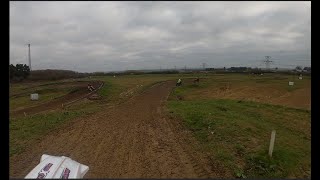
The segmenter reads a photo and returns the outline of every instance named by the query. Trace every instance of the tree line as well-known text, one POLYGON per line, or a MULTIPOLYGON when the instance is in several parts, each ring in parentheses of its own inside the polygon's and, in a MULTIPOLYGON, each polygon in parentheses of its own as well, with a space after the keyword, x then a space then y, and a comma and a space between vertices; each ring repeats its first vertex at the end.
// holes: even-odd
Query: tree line
POLYGON ((28 66, 25 64, 16 64, 16 66, 12 64, 10 64, 9 67, 9 75, 10 73, 9 77, 12 82, 12 80, 19 81, 20 81, 27 78, 30 74, 30 70, 29 66, 28 66))

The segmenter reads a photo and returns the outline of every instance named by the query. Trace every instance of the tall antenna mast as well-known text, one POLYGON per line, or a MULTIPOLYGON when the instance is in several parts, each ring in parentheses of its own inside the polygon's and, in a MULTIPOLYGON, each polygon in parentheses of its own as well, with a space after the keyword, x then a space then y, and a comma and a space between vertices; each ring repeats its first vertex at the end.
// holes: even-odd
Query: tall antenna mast
POLYGON ((30 44, 28 44, 28 56, 29 64, 30 72, 32 70, 31 67, 31 59, 30 48, 30 44))

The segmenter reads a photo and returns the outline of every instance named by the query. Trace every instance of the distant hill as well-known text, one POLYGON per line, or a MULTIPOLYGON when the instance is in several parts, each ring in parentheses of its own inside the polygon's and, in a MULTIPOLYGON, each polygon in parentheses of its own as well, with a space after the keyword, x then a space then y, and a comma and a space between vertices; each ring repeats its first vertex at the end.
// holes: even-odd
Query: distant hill
POLYGON ((30 72, 30 77, 29 75, 28 80, 55 80, 71 78, 79 78, 83 77, 88 76, 88 73, 81 73, 69 70, 59 70, 51 69, 48 69, 44 70, 35 70, 30 72))

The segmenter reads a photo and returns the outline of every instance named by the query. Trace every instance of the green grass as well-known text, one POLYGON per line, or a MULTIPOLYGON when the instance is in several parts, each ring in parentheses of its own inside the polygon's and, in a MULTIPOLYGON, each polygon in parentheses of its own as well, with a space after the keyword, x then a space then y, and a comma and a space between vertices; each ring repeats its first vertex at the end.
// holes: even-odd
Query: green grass
POLYGON ((35 106, 39 104, 44 103, 57 98, 61 97, 67 93, 62 91, 61 92, 57 92, 40 94, 39 96, 39 100, 38 101, 34 101, 30 100, 30 95, 27 95, 15 98, 11 98, 9 104, 10 102, 10 110, 13 110, 20 107, 25 107, 23 108, 35 106))
POLYGON ((105 84, 104 85, 99 91, 99 95, 103 97, 106 100, 110 102, 113 102, 119 100, 119 95, 126 90, 126 88, 115 82, 110 81, 103 79, 105 84))
POLYGON ((30 116, 24 117, 10 118, 9 124, 10 136, 10 141, 9 155, 11 156, 23 152, 30 143, 35 140, 40 140, 44 136, 50 132, 58 128, 69 120, 73 119, 80 116, 89 115, 100 110, 101 108, 101 104, 99 107, 98 102, 80 102, 72 106, 66 110, 57 110, 49 112, 45 112, 38 114, 30 116))
POLYGON ((10 128, 10 156, 14 155, 14 154, 22 152, 25 148, 28 141, 35 139, 41 138, 41 136, 47 133, 55 127, 63 123, 67 120, 71 118, 76 116, 78 114, 75 112, 54 112, 56 113, 51 113, 32 116, 13 119, 10 119, 9 130, 10 128))
POLYGON ((303 177, 310 170, 311 154, 310 111, 290 108, 253 102, 247 102, 232 100, 228 100, 214 99, 216 100, 168 101, 168 108, 177 116, 182 117, 187 128, 191 130, 202 145, 204 149, 211 153, 215 162, 224 165, 225 168, 234 173, 234 177, 257 177, 270 178, 279 177, 283 178, 288 176, 303 177), (277 131, 274 151, 271 160, 268 156, 268 149, 271 131, 275 129, 277 131))
POLYGON ((66 86, 62 88, 58 88, 51 85, 63 84, 66 81, 60 81, 46 82, 46 81, 41 84, 40 82, 31 83, 13 84, 11 89, 10 87, 10 95, 11 95, 9 103, 10 103, 10 110, 13 110, 17 108, 23 108, 35 106, 49 101, 56 98, 62 97, 62 96, 75 91, 76 90, 74 87, 70 87, 66 86), (29 95, 33 93, 38 93, 39 95, 39 100, 37 101, 31 101, 29 95))

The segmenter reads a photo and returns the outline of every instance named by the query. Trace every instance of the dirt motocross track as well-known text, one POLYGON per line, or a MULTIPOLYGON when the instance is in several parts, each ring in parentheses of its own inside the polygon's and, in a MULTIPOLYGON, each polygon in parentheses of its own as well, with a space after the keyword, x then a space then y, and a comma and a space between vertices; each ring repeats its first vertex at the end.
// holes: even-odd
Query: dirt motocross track
MULTIPOLYGON (((29 115, 31 115, 44 111, 52 109, 61 108, 63 104, 71 102, 83 97, 87 94, 89 93, 87 86, 88 82, 77 82, 77 87, 76 91, 70 93, 58 98, 51 101, 34 106, 22 109, 16 110, 11 112, 11 116, 17 116, 22 115, 25 113, 29 115)), ((99 88, 102 82, 97 81, 94 81, 90 82, 95 89, 99 88)))
POLYGON ((163 106, 170 92, 175 84, 172 82, 163 82, 153 86, 140 95, 134 97, 124 103, 85 118, 76 119, 71 121, 62 128, 44 137, 23 153, 10 158, 10 177, 18 178, 22 178, 28 174, 39 162, 42 154, 62 156, 67 156, 81 163, 86 165, 90 168, 84 178, 196 178, 223 177, 220 173, 219 168, 209 163, 206 156, 195 148, 197 142, 193 139, 188 131, 184 130, 178 120, 166 117, 163 106))

